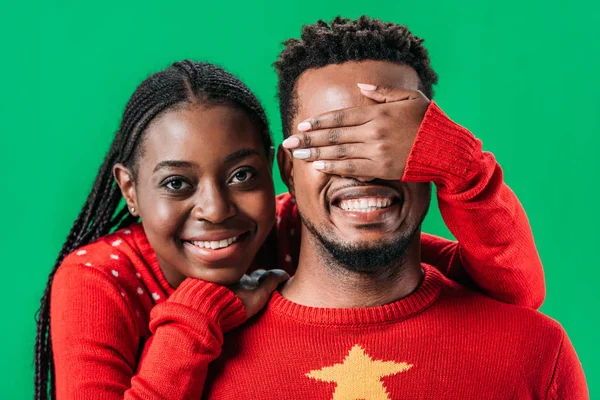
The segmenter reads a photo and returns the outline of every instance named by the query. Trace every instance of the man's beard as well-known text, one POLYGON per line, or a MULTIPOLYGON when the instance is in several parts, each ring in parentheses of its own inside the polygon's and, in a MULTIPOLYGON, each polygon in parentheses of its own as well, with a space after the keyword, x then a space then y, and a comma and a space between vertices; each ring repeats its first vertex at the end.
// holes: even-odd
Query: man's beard
POLYGON ((303 223, 318 241, 327 264, 334 264, 347 271, 375 277, 390 278, 401 273, 400 267, 404 262, 407 248, 417 233, 426 214, 426 211, 419 222, 407 232, 388 240, 384 240, 358 245, 337 241, 329 235, 325 234, 326 229, 318 229, 299 213, 303 223))

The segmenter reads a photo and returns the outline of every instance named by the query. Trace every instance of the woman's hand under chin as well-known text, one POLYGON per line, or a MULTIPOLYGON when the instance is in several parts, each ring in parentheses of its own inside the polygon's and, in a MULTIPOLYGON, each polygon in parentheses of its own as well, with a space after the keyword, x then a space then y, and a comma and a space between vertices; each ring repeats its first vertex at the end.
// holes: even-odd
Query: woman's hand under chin
POLYGON ((279 269, 265 270, 260 269, 242 277, 239 282, 228 288, 241 300, 244 305, 248 319, 256 314, 266 305, 270 298, 273 291, 282 283, 286 281, 290 278, 287 272, 279 269))

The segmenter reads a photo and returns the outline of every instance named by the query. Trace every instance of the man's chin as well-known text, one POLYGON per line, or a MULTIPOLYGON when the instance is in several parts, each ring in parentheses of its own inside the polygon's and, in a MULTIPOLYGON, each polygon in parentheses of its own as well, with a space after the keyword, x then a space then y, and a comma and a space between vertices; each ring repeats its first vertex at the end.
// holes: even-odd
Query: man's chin
POLYGON ((398 236, 393 239, 387 239, 371 240, 363 237, 358 241, 346 241, 335 239, 316 230, 309 226, 306 226, 316 238, 326 259, 344 269, 353 272, 369 275, 373 275, 392 274, 396 267, 404 262, 406 251, 414 235, 402 236, 398 236))

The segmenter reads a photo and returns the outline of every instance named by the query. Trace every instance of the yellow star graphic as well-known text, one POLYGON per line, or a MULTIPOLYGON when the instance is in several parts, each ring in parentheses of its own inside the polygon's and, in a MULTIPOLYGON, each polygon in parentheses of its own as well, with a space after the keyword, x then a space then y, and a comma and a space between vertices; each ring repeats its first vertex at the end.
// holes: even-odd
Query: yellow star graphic
POLYGON ((364 350, 360 345, 354 345, 342 363, 316 370, 311 371, 305 375, 319 381, 336 382, 336 387, 331 400, 354 400, 358 399, 371 400, 390 400, 388 394, 380 378, 406 371, 414 365, 403 362, 399 363, 392 361, 373 360, 364 350))

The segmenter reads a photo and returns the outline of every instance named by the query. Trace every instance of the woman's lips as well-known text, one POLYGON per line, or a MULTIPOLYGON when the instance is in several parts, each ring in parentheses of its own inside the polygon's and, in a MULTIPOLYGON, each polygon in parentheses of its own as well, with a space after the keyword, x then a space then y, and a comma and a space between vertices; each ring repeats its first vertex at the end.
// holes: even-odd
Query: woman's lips
POLYGON ((192 241, 184 240, 184 248, 195 258, 204 263, 211 264, 226 260, 234 256, 239 252, 243 250, 250 234, 249 231, 238 236, 231 237, 224 239, 207 241, 201 240, 196 240, 192 241))

